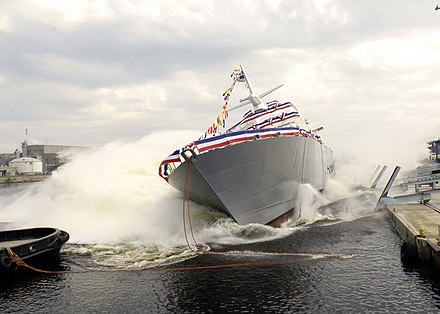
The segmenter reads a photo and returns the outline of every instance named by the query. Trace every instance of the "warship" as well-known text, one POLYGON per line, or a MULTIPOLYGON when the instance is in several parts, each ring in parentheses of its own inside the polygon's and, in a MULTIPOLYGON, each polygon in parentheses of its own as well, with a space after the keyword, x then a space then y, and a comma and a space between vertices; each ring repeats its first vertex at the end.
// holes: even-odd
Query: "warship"
POLYGON ((191 200, 218 210, 233 218, 239 224, 244 225, 253 223, 270 225, 277 227, 294 215, 299 184, 308 184, 321 191, 325 188, 326 178, 335 173, 332 150, 326 145, 318 134, 324 128, 319 122, 309 123, 299 112, 296 106, 290 102, 280 102, 276 100, 265 102, 261 99, 284 85, 283 84, 259 94, 256 93, 242 65, 231 74, 232 80, 231 86, 225 91, 223 108, 213 123, 200 138, 176 150, 161 162, 158 174, 172 186, 181 191, 191 200), (243 82, 249 93, 247 97, 240 100, 236 106, 229 108, 228 102, 234 88, 243 82), (230 119, 231 111, 248 105, 252 106, 233 127, 226 128, 226 120, 230 119))

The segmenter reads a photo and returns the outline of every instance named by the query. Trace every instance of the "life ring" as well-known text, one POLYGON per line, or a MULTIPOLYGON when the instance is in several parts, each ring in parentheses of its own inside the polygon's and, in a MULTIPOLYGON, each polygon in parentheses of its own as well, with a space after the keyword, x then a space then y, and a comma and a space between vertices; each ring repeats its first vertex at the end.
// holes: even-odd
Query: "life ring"
POLYGON ((0 263, 1 267, 5 269, 9 269, 11 268, 13 263, 11 258, 8 256, 2 256, 0 259, 0 263))

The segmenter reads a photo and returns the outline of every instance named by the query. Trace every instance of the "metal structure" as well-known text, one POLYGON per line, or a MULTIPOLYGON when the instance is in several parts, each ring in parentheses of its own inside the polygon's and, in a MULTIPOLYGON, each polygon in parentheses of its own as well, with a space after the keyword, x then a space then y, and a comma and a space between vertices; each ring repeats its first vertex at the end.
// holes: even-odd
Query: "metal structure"
POLYGON ((440 137, 439 139, 431 141, 427 143, 429 145, 428 148, 430 151, 430 160, 435 160, 438 164, 440 161, 440 137))
POLYGON ((402 203, 411 202, 418 202, 426 204, 431 200, 431 194, 440 193, 440 189, 435 189, 435 185, 433 183, 430 190, 425 190, 421 191, 419 187, 420 187, 420 182, 425 182, 419 177, 414 177, 414 183, 416 193, 410 194, 406 194, 392 197, 387 195, 389 192, 400 171, 401 167, 396 166, 377 203, 376 208, 377 209, 383 206, 390 205, 394 205, 402 203))
POLYGON ((407 172, 402 179, 402 184, 409 185, 415 185, 415 191, 418 192, 424 189, 436 189, 438 184, 440 180, 440 164, 433 163, 431 164, 427 164, 420 166, 414 170, 407 172))
MULTIPOLYGON (((376 188, 377 184, 381 178, 383 174, 387 168, 387 167, 388 166, 384 165, 376 178, 371 187, 371 189, 372 189, 376 188)), ((379 166, 378 166, 379 168, 381 167, 379 166)))

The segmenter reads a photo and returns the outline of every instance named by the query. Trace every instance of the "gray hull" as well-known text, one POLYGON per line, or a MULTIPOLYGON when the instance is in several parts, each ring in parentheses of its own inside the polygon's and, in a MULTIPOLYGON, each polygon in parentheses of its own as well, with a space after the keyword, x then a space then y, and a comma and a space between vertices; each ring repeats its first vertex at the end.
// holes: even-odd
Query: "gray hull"
POLYGON ((170 184, 183 192, 185 188, 185 183, 189 182, 190 198, 198 203, 212 207, 222 211, 233 218, 241 225, 252 223, 271 224, 294 209, 298 191, 298 185, 302 183, 308 183, 318 190, 324 189, 326 173, 331 172, 333 167, 331 152, 326 146, 311 138, 299 136, 293 137, 277 137, 250 141, 207 152, 191 159, 191 166, 188 160, 181 164, 169 177, 170 184), (187 181, 188 169, 189 176, 187 181))

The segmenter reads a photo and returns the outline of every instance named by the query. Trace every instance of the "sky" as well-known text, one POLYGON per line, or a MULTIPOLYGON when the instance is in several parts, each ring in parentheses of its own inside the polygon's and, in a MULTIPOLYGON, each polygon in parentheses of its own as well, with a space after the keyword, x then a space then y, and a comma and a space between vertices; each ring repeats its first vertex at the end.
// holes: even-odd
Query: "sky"
MULTIPOLYGON (((231 83, 230 72, 240 64, 244 65, 256 89, 262 91, 283 83, 284 87, 271 94, 266 100, 292 101, 309 122, 319 121, 325 128, 320 134, 338 160, 355 160, 377 164, 412 166, 427 155, 426 142, 440 136, 440 11, 434 9, 440 1, 390 0, 385 1, 347 0, 178 0, 145 1, 113 0, 19 0, 0 2, 0 152, 13 152, 24 138, 27 128, 29 144, 83 145, 97 147, 114 142, 135 141, 151 133, 166 137, 161 131, 199 130, 202 135, 223 107, 222 93, 231 83)), ((233 96, 229 105, 234 106, 233 96)))

